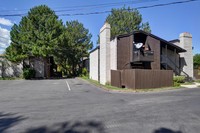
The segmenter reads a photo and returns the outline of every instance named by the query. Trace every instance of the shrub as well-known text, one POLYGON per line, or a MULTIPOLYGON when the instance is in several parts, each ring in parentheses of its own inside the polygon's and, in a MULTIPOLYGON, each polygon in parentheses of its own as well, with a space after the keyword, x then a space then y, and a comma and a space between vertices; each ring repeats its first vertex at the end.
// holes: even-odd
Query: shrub
POLYGON ((174 82, 174 86, 173 84, 174 87, 179 87, 180 85, 180 83, 174 82))
POLYGON ((23 70, 23 76, 25 79, 29 79, 34 78, 36 73, 34 69, 28 68, 27 68, 23 70))
POLYGON ((185 82, 185 76, 174 76, 173 78, 174 86, 176 87, 180 86, 180 84, 185 82))
POLYGON ((184 83, 185 81, 185 76, 174 76, 173 79, 174 82, 180 83, 184 83))
POLYGON ((83 67, 81 76, 89 77, 89 74, 87 69, 85 67, 84 69, 83 67))

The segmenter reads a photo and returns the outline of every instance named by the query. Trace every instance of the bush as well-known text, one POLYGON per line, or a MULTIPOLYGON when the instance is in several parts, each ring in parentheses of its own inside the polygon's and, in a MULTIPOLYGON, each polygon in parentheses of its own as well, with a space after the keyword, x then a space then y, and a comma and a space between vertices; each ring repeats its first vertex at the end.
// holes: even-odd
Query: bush
POLYGON ((34 69, 28 68, 27 68, 23 70, 23 76, 25 79, 29 79, 34 78, 36 73, 34 69))
POLYGON ((174 86, 176 87, 180 86, 180 84, 185 82, 185 76, 174 76, 173 78, 174 86))
POLYGON ((185 76, 175 76, 174 78, 173 76, 173 81, 179 83, 184 83, 185 81, 185 76))
POLYGON ((174 86, 173 84, 174 87, 179 87, 180 85, 180 83, 174 82, 174 86))
POLYGON ((84 69, 83 67, 81 76, 89 77, 89 74, 87 69, 85 67, 84 69))

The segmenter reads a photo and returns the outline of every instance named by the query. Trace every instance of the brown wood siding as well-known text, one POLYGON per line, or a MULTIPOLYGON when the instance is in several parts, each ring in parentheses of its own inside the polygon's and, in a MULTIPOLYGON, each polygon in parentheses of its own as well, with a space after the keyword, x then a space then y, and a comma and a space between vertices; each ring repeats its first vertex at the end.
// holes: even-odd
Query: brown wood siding
POLYGON ((133 43, 131 41, 133 40, 131 35, 129 36, 128 36, 120 38, 117 39, 117 68, 118 70, 127 69, 131 68, 130 63, 131 57, 130 59, 131 55, 132 48, 131 44, 133 43))
MULTIPOLYGON (((134 61, 133 60, 133 38, 134 40, 133 35, 131 35, 130 37, 129 35, 129 40, 130 50, 129 48, 130 54, 130 62, 134 61)), ((131 66, 130 65, 130 67, 131 67, 131 66)))
POLYGON ((194 72, 194 76, 196 79, 200 79, 200 70, 196 69, 194 69, 193 74, 194 72))
MULTIPOLYGON (((114 74, 111 75, 111 85, 116 86, 124 86, 127 88, 138 89, 153 88, 168 87, 173 86, 173 71, 171 70, 153 70, 135 69, 125 69, 127 70, 122 70, 114 73, 114 74), (121 77, 121 80, 118 78, 121 77)), ((112 70, 111 73, 113 73, 112 70)))
POLYGON ((122 76, 121 82, 122 80, 122 85, 126 87, 127 88, 133 88, 134 90, 136 83, 135 84, 136 79, 135 81, 136 77, 135 76, 135 69, 128 69, 126 70, 122 70, 122 72, 121 76, 122 74, 121 78, 122 76))
POLYGON ((121 71, 117 70, 111 70, 111 85, 117 87, 121 88, 122 87, 121 84, 121 71))
POLYGON ((173 71, 169 70, 136 70, 135 73, 135 77, 137 77, 135 82, 136 82, 135 88, 141 89, 142 88, 153 88, 168 87, 173 85, 173 71))
POLYGON ((149 36, 148 35, 145 43, 146 46, 148 44, 150 47, 152 52, 153 50, 154 54, 154 62, 151 63, 151 68, 154 70, 160 70, 160 53, 161 55, 160 50, 160 41, 156 39, 149 36))

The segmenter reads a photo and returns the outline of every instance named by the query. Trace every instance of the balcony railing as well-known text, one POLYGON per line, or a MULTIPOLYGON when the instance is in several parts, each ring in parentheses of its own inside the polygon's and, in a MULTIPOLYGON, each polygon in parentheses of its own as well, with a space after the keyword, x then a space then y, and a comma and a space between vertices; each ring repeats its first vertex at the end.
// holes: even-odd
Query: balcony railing
POLYGON ((133 51, 133 62, 153 62, 154 60, 154 52, 152 51, 143 51, 137 50, 139 51, 133 51))

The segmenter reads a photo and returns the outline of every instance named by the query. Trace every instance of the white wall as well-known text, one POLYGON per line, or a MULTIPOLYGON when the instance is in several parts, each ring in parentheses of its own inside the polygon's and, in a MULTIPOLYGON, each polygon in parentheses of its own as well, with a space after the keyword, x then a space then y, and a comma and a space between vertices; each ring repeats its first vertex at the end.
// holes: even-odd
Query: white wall
POLYGON ((192 44, 192 36, 191 34, 186 32, 187 33, 184 33, 180 34, 180 46, 186 50, 188 51, 183 53, 182 54, 181 52, 180 57, 183 57, 184 61, 182 59, 181 63, 182 61, 181 65, 183 65, 183 71, 188 74, 189 77, 193 78, 193 59, 192 44))
POLYGON ((110 24, 106 23, 105 23, 103 27, 100 30, 100 47, 99 52, 98 54, 98 50, 96 50, 91 53, 90 54, 90 78, 97 81, 99 76, 100 83, 105 85, 106 83, 110 83, 111 79, 111 69, 113 70, 117 70, 117 39, 110 41, 110 24), (100 60, 98 64, 98 57, 99 55, 100 60), (97 69, 99 64, 99 67, 100 70, 97 69), (99 71, 100 76, 99 74, 98 76, 98 72, 99 71))
POLYGON ((105 85, 106 83, 110 82, 110 24, 106 23, 105 23, 103 27, 101 28, 100 33, 100 83, 105 85))
POLYGON ((108 82, 109 82, 108 79, 109 74, 108 70, 110 67, 110 66, 109 62, 110 64, 109 55, 110 57, 109 52, 109 45, 107 44, 100 44, 100 83, 105 85, 107 81, 108 82))
POLYGON ((98 68, 99 63, 98 62, 99 50, 97 49, 91 53, 90 54, 89 58, 90 60, 89 66, 90 64, 89 69, 89 73, 90 71, 89 75, 90 79, 92 79, 98 81, 98 75, 99 77, 98 72, 99 71, 98 68))
POLYGON ((113 70, 117 70, 117 38, 113 39, 110 43, 110 69, 113 70))

